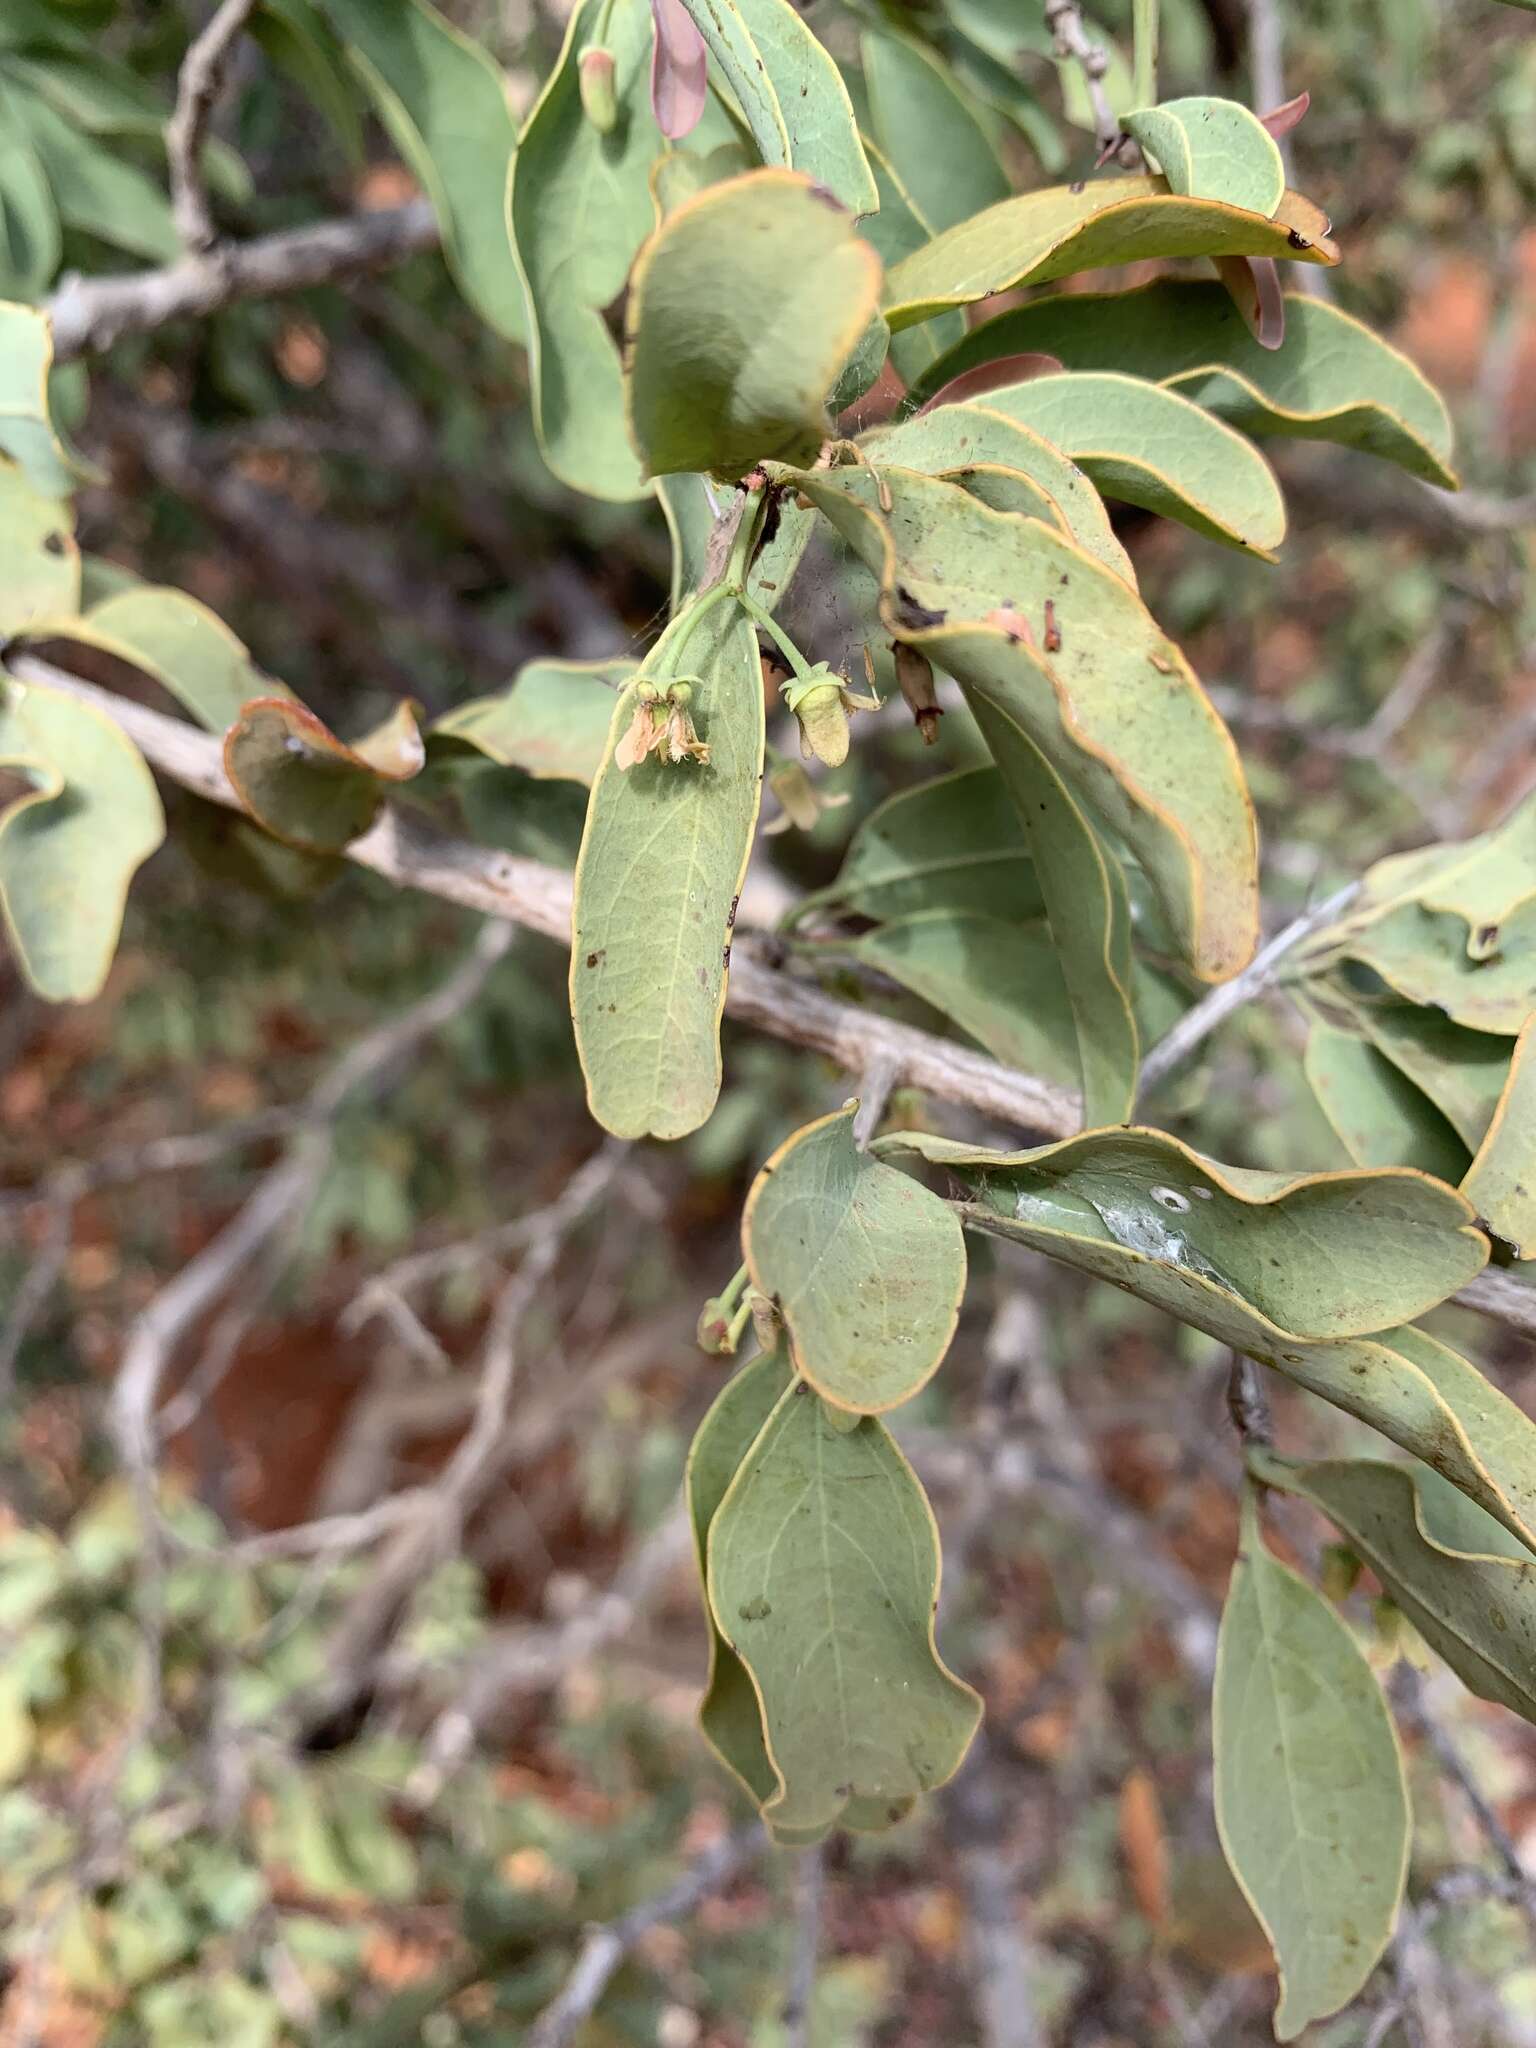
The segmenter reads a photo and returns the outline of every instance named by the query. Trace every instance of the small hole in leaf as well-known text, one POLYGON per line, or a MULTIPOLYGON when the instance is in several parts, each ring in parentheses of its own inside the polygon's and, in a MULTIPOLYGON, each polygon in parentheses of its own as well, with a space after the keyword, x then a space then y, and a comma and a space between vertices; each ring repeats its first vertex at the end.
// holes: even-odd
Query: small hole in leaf
POLYGON ((1152 1198, 1166 1209, 1178 1213, 1188 1212, 1191 1207, 1189 1198, 1176 1189, 1166 1186, 1159 1186, 1151 1189, 1152 1198))

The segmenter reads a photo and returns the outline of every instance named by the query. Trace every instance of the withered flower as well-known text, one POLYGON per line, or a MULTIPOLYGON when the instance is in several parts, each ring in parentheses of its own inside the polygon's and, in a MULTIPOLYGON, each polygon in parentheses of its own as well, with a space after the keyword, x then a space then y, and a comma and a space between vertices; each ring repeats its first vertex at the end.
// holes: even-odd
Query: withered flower
POLYGON ((703 764, 709 761, 709 747, 699 739, 687 707, 691 701, 694 685, 686 678, 659 684, 646 679, 638 684, 634 714, 614 753, 615 764, 622 772, 632 768, 652 753, 676 765, 687 758, 703 764))
POLYGON ((944 708, 938 704, 932 665, 921 651, 902 642, 895 642, 893 648, 898 685, 926 745, 934 745, 938 736, 938 723, 944 708))

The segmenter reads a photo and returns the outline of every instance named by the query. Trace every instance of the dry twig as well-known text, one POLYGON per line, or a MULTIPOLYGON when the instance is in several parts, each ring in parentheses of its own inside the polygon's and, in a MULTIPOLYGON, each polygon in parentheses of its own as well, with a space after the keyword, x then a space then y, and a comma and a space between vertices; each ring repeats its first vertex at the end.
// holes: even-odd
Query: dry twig
POLYGON ((184 246, 195 257, 211 251, 217 238, 203 172, 203 151, 211 118, 224 88, 234 49, 254 9, 255 0, 225 0, 190 46, 180 68, 175 108, 165 130, 173 219, 184 246))

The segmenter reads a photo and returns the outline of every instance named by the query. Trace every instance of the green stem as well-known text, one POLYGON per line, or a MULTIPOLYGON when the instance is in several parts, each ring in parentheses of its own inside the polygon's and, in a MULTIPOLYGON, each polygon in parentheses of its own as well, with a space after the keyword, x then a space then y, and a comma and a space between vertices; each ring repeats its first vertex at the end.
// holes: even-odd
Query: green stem
POLYGON ((1135 103, 1139 108, 1155 105, 1157 101, 1158 46, 1159 34, 1159 0, 1133 0, 1134 48, 1134 87, 1135 103))
POLYGON ((797 677, 804 678, 810 674, 810 668, 803 656, 793 642, 778 625, 767 610, 743 591, 740 595, 741 605, 758 627, 772 638, 789 663, 791 670, 797 677))
POLYGON ((719 1308, 721 1313, 728 1316, 733 1314, 739 1298, 747 1286, 749 1275, 747 1264, 743 1263, 715 1299, 715 1303, 719 1308))
POLYGON ((760 528, 766 501, 763 489, 751 493, 743 509, 726 568, 719 582, 693 597, 670 623, 643 664, 646 675, 676 675, 680 670, 682 655, 697 626, 721 603, 730 599, 756 613, 755 608, 745 594, 744 585, 748 562, 760 528))

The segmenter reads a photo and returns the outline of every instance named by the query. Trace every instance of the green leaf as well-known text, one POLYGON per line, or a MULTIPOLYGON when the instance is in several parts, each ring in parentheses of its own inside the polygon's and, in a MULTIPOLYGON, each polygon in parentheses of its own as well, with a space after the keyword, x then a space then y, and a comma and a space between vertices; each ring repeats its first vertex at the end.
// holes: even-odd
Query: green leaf
POLYGON ((731 89, 765 166, 796 170, 823 188, 854 215, 873 212, 879 203, 873 175, 862 147, 847 90, 834 61, 788 0, 683 0, 731 89))
POLYGON ((375 751, 365 740, 352 747, 338 739, 314 714, 290 699, 266 697, 248 702, 224 737, 225 772, 253 818, 282 843, 310 854, 335 854, 370 828, 383 801, 385 783, 405 780, 421 766, 420 742, 395 761, 392 748, 375 751))
POLYGON ((111 246, 160 264, 173 261, 181 251, 168 200, 160 186, 134 165, 85 138, 51 104, 32 92, 11 88, 11 107, 30 135, 64 225, 93 236, 111 246))
POLYGON ((1180 521, 1208 537, 1270 557, 1285 535, 1285 510, 1278 484, 1267 463, 1243 436, 1174 391, 1136 378, 1105 373, 1065 373, 1038 377, 987 394, 987 405, 1050 439, 1083 469, 1101 493, 1180 521))
POLYGON ((999 1060, 1066 1085, 1077 1085, 1080 1075, 1073 1012, 1050 930, 1045 924, 1021 925, 974 911, 929 910, 893 921, 848 942, 847 949, 859 962, 891 978, 943 1013, 999 1060))
POLYGON ((780 1352, 759 1354, 728 1380, 700 1424, 688 1456, 685 1487, 711 1641, 709 1674, 699 1712, 700 1729, 717 1757, 761 1807, 778 1790, 778 1781, 767 1752, 757 1696, 744 1666, 723 1638, 709 1607, 707 1588, 707 1547, 710 1528, 734 1477, 793 1377, 780 1352))
MULTIPOLYGON (((1366 1459, 1303 1462, 1250 1452, 1250 1467, 1264 1483, 1306 1498, 1331 1520, 1427 1641, 1473 1692, 1536 1724, 1536 1564, 1489 1547, 1467 1553, 1436 1540, 1412 1470, 1366 1459)), ((1438 1509, 1435 1526, 1445 1527, 1438 1509)))
POLYGON ((613 8, 607 35, 614 56, 618 117, 606 135, 586 119, 579 96, 578 58, 604 1, 586 0, 572 14, 560 56, 526 124, 512 169, 509 203, 512 237, 528 300, 530 397, 540 448, 552 472, 572 488, 603 499, 626 500, 643 495, 644 483, 627 436, 619 352, 603 314, 625 289, 634 255, 654 224, 646 173, 662 142, 649 106, 648 80, 652 38, 649 11, 635 3, 613 8))
POLYGON ((1197 95, 1122 114, 1121 125, 1155 159, 1171 190, 1179 195, 1220 200, 1266 217, 1272 216, 1285 194, 1285 170, 1277 144, 1253 112, 1236 101, 1197 95))
POLYGON ((633 660, 613 659, 596 662, 540 660, 526 664, 505 691, 467 701, 433 723, 428 740, 450 739, 465 744, 502 766, 515 766, 538 779, 563 779, 590 786, 601 764, 616 706, 616 691, 634 675, 639 665, 633 660))
POLYGON ((1186 960, 1202 979, 1224 979, 1250 958, 1257 934, 1256 833, 1236 750, 1176 645, 1164 636, 1126 583, 1041 522, 994 512, 947 483, 898 468, 789 472, 795 486, 822 510, 881 584, 881 614, 888 628, 962 683, 971 702, 1002 705, 1071 793, 1119 836, 1144 867, 1186 960))
POLYGON ((1090 1125, 1123 1121, 1132 1114, 1139 1070, 1140 1040, 1133 998, 1130 907, 1124 872, 1033 737, 1022 695, 1005 677, 997 688, 967 691, 967 699, 1000 770, 1024 830, 1047 913, 1073 1015, 1085 1119, 1090 1125))
POLYGON ((25 633, 36 619, 58 612, 71 613, 78 603, 80 580, 79 554, 73 531, 73 511, 68 503, 40 496, 22 469, 0 459, 0 613, 0 640, 25 633))
POLYGON ((1280 349, 1262 348, 1219 281, 1163 279, 1124 293, 1058 293, 1006 312, 976 327, 929 365, 909 395, 921 405, 955 375, 1024 351, 1054 354, 1071 370, 1129 373, 1173 388, 1245 433, 1322 440, 1373 454, 1441 487, 1455 488, 1457 479, 1450 465, 1454 432, 1443 400, 1411 361, 1351 316, 1318 297, 1295 292, 1285 294, 1286 330, 1280 349))
POLYGON ((1329 1024, 1316 1021, 1309 1034, 1304 1060, 1307 1081, 1349 1156, 1358 1165, 1369 1167, 1412 1166, 1454 1185, 1461 1181, 1470 1154, 1437 1107, 1368 1040, 1329 1024))
POLYGON ((128 886, 134 874, 165 837, 164 816, 152 776, 135 747, 105 714, 60 693, 8 680, 0 684, 0 765, 21 771, 35 786, 0 813, 0 901, 12 950, 29 984, 48 1001, 88 1001, 101 991, 116 948, 128 886))
POLYGON ((1286 193, 1274 220, 1220 202, 1174 195, 1161 177, 1106 177, 1080 188, 1050 187, 1005 200, 938 236, 930 245, 895 266, 886 279, 884 312, 894 332, 948 308, 973 303, 997 293, 1112 264, 1153 257, 1251 255, 1332 264, 1340 260, 1320 210, 1296 193, 1286 193))
POLYGON ((859 41, 863 74, 870 105, 874 136, 924 220, 941 232, 1008 197, 1010 185, 991 135, 947 69, 918 40, 884 30, 866 32, 859 41))
POLYGON ((786 1326, 794 1368, 835 1408, 866 1414, 882 1413, 911 1398, 937 1370, 953 1336, 965 1283, 966 1261, 962 1231, 949 1206, 911 1179, 855 1149, 852 1131, 854 1110, 846 1107, 801 1129, 776 1151, 753 1182, 742 1216, 743 1249, 753 1286, 773 1301, 786 1326))
MULTIPOLYGON (((602 764, 593 786, 576 874, 571 965, 571 1007, 592 1115, 617 1136, 680 1137, 706 1121, 720 1089, 719 1023, 725 999, 730 928, 758 813, 765 711, 757 645, 744 614, 730 601, 716 606, 691 630, 686 643, 687 674, 695 679, 691 710, 698 733, 709 748, 708 763, 646 759, 623 771, 613 757, 637 707, 635 683, 620 697, 602 764)), ((643 675, 658 682, 671 675, 665 637, 644 664, 643 675)))
POLYGON ((1403 1762, 1393 1725, 1374 1675, 1349 1630, 1323 1597, 1266 1549, 1251 1487, 1245 1495, 1240 1545, 1220 1630, 1213 1701, 1216 1818, 1226 1859, 1275 1950, 1282 1990, 1274 2025, 1277 2039, 1287 2041, 1349 2003, 1370 1976, 1391 1938, 1407 1873, 1411 1820, 1403 1762))
POLYGON ((1437 1107, 1466 1146, 1474 1153, 1486 1133, 1506 1082, 1511 1049, 1510 1038, 1467 1029, 1436 1010, 1394 1002, 1348 1001, 1335 982, 1327 988, 1327 1001, 1437 1107))
POLYGON ((1491 1122, 1461 1187, 1464 1194, 1494 1233, 1512 1246, 1518 1259, 1536 1258, 1536 1022, 1535 1018, 1524 1027, 1513 1051, 1508 1077, 1491 1122))
POLYGON ((69 497, 83 468, 65 447, 51 421, 48 390, 53 357, 52 333, 46 316, 29 307, 0 303, 0 451, 24 471, 29 483, 42 497, 61 498, 69 497))
MULTIPOLYGON (((867 136, 862 138, 879 196, 878 211, 860 220, 858 232, 874 247, 886 271, 933 239, 933 225, 925 218, 888 157, 867 136)), ((965 331, 964 316, 956 311, 890 339, 892 367, 905 384, 912 384, 943 351, 958 344, 965 331)))
POLYGON ((329 28, 315 0, 262 0, 248 30, 270 64, 289 75, 305 98, 318 110, 334 134, 349 165, 360 168, 365 159, 364 131, 356 90, 348 72, 345 49, 329 28))
POLYGON ((1415 901, 1378 915, 1347 916, 1326 938, 1338 955, 1368 967, 1409 1003, 1441 1013, 1471 1031, 1514 1036, 1536 1009, 1536 897, 1527 896, 1500 921, 1479 929, 1494 931, 1494 950, 1474 953, 1477 931, 1455 912, 1432 910, 1415 901))
POLYGON ((465 297, 493 328, 512 339, 523 340, 527 326, 524 298, 511 247, 505 205, 508 177, 518 140, 503 75, 487 51, 424 0, 322 0, 325 11, 398 149, 432 200, 442 233, 445 255, 465 297))
POLYGON ((888 461, 921 473, 946 477, 995 510, 1024 512, 1058 525, 1076 544, 1135 587, 1134 567, 1114 532, 1102 499, 1087 475, 1047 438, 983 401, 948 404, 861 436, 859 446, 877 467, 888 461), (1041 511, 1036 502, 1042 492, 1050 509, 1041 511))
MULTIPOLYGON (((709 546, 716 519, 706 479, 701 474, 659 477, 654 486, 672 541, 671 609, 678 612, 686 595, 701 587, 710 569, 709 546)), ((786 500, 779 504, 777 526, 772 537, 756 545, 746 579, 747 594, 769 611, 777 609, 787 595, 817 523, 815 513, 786 500)))
POLYGON ((28 298, 41 297, 58 269, 61 251, 60 220, 49 182, 23 118, 23 96, 0 79, 0 293, 28 298))
POLYGON ((986 767, 955 772, 897 791, 862 819, 849 844, 836 879, 806 902, 882 922, 928 911, 979 912, 1020 922, 1040 916, 1044 906, 1020 823, 998 770, 986 767))
POLYGON ((100 650, 134 666, 170 692, 207 729, 222 735, 240 716, 243 707, 257 698, 287 698, 287 688, 258 669, 243 644, 212 611, 195 599, 173 588, 140 586, 111 595, 78 617, 50 616, 36 621, 28 631, 32 638, 66 639, 100 650))
POLYGON ((764 1814, 777 1829, 824 1832, 856 1810, 864 1826, 904 1818, 917 1795, 946 1783, 962 1761, 980 1719, 981 1701, 940 1659, 933 1634, 940 1565, 937 1531, 921 1486, 880 1421, 866 1416, 851 1430, 840 1429, 803 1380, 786 1392, 746 1457, 715 1517, 709 1533, 709 1599, 722 1635, 748 1670, 759 1698, 768 1752, 779 1785, 764 1814))
POLYGON ((647 475, 710 470, 736 477, 762 459, 811 460, 828 433, 827 395, 876 306, 881 268, 873 250, 856 235, 851 218, 795 172, 759 171, 706 190, 670 215, 636 261, 628 305, 627 416, 647 475))

